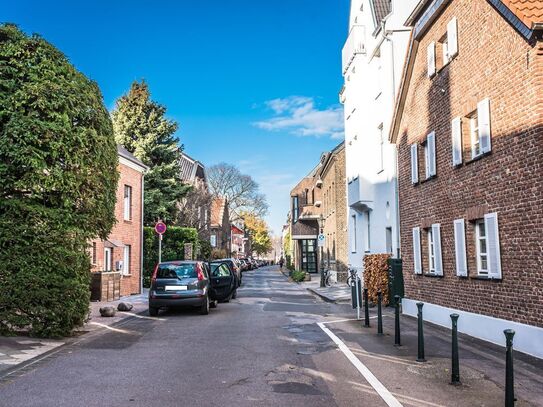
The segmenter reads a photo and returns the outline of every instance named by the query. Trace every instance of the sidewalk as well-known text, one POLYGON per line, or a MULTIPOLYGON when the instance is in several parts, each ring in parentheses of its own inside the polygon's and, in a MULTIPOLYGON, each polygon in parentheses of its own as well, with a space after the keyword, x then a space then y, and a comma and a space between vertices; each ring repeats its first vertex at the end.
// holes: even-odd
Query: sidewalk
POLYGON ((345 283, 336 283, 329 287, 320 287, 320 279, 318 275, 314 280, 307 282, 302 282, 301 285, 311 292, 322 298, 324 300, 328 302, 335 303, 340 303, 351 302, 351 288, 345 283))
MULTIPOLYGON (((370 328, 363 327, 363 320, 357 321, 353 311, 353 319, 337 319, 332 316, 325 326, 341 339, 351 351, 382 383, 405 406, 503 406, 505 394, 505 337, 503 346, 499 346, 459 333, 459 361, 461 386, 451 385, 451 330, 428 323, 424 323, 424 344, 426 362, 422 363, 417 362, 418 340, 417 319, 409 316, 401 315, 401 346, 394 346, 394 308, 383 307, 384 336, 377 335, 377 317, 375 308, 370 309, 370 328)), ((518 400, 515 406, 543 406, 543 360, 514 351, 514 374, 515 396, 518 400)))
POLYGON ((91 302, 89 306, 90 307, 89 320, 81 327, 74 331, 74 336, 60 340, 33 338, 25 336, 7 337, 0 336, 0 375, 10 370, 23 363, 55 351, 63 345, 72 342, 78 337, 84 334, 108 328, 117 323, 136 314, 146 311, 148 302, 147 297, 147 290, 142 294, 124 297, 117 301, 107 302, 91 302), (100 316, 99 309, 105 306, 112 306, 116 308, 120 302, 125 302, 130 303, 134 306, 130 312, 123 312, 117 311, 115 317, 105 318, 100 316))

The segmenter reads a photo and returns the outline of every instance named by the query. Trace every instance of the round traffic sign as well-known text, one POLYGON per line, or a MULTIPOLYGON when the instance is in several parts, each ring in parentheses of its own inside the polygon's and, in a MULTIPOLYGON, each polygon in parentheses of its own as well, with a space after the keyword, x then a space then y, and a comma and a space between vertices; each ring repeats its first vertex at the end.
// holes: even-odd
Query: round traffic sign
POLYGON ((165 233, 166 229, 167 229, 166 224, 161 221, 160 221, 156 223, 155 228, 154 228, 156 233, 161 235, 165 233))

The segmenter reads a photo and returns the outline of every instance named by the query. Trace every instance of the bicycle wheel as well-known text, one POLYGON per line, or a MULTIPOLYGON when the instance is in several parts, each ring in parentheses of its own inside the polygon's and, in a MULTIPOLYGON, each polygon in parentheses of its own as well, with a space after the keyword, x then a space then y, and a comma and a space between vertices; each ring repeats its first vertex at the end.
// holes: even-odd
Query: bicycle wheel
POLYGON ((330 274, 328 274, 325 279, 325 286, 330 287, 332 284, 332 279, 330 274))

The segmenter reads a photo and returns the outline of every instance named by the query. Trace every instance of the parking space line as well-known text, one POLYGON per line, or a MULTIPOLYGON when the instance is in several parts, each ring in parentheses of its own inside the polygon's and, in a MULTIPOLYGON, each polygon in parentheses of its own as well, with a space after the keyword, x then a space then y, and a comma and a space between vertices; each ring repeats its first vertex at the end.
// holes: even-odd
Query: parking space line
POLYGON ((143 319, 155 320, 160 321, 164 321, 167 319, 163 318, 153 317, 141 315, 133 313, 120 311, 118 312, 120 313, 138 318, 143 319))
POLYGON ((338 336, 337 336, 321 322, 317 323, 317 324, 332 340, 372 387, 389 407, 402 407, 402 405, 390 392, 373 374, 353 353, 338 336))

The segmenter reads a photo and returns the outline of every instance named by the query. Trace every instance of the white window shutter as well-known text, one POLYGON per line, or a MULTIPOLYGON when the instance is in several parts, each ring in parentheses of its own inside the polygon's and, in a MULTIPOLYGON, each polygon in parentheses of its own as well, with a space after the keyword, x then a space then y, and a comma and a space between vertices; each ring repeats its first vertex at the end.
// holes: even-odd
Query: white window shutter
POLYGON ((453 119, 451 123, 452 135, 452 156, 453 166, 462 164, 462 128, 461 117, 456 117, 458 118, 453 119))
POLYGON ((432 236, 434 248, 435 264, 435 274, 443 276, 442 255, 441 241, 440 232, 440 224, 432 224, 432 236))
POLYGON ((488 262, 488 274, 489 278, 498 279, 502 279, 499 236, 497 213, 485 214, 484 218, 487 240, 488 262))
POLYGON ((417 145, 416 143, 412 145, 411 146, 411 169, 412 183, 414 184, 418 183, 418 152, 417 145))
POLYGON ((458 54, 458 41, 457 20, 455 16, 447 25, 447 32, 448 50, 449 58, 452 58, 458 54))
POLYGON ((427 73, 428 77, 431 77, 435 75, 436 71, 436 67, 435 48, 435 42, 431 42, 428 46, 427 51, 427 73))
POLYGON ((427 178, 431 177, 436 175, 436 151, 435 132, 433 131, 427 136, 428 160, 428 169, 427 178))
POLYGON ((417 274, 422 274, 421 248, 420 239, 420 229, 419 227, 415 227, 412 232, 413 234, 413 245, 414 267, 414 273, 417 274))
POLYGON ((464 219, 458 219, 454 221, 454 233, 455 245, 456 267, 456 272, 457 276, 468 276, 467 269, 466 244, 465 233, 465 223, 464 219))
POLYGON ((477 108, 477 114, 478 124, 480 143, 482 153, 491 151, 491 136, 490 113, 490 102, 488 98, 486 98, 478 103, 477 108))

